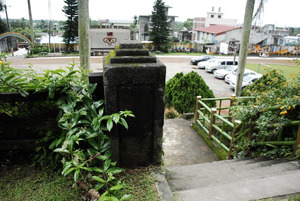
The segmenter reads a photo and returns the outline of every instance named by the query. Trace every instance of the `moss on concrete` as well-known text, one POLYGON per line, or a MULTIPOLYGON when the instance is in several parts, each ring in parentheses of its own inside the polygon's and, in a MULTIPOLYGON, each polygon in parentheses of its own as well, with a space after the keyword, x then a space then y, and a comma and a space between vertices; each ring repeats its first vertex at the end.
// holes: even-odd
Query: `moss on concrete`
POLYGON ((201 137, 202 137, 205 142, 212 150, 220 160, 226 160, 227 158, 227 152, 220 147, 215 144, 209 139, 208 138, 204 132, 195 124, 193 122, 192 127, 201 137))

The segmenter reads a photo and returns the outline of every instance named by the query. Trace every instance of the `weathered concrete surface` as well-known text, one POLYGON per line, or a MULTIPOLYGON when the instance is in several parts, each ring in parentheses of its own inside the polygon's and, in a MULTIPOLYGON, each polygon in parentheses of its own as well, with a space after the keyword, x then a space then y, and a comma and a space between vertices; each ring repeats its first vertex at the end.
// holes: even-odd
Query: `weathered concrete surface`
POLYGON ((167 119, 164 124, 163 137, 164 162, 165 166, 175 166, 196 164, 215 161, 217 160, 217 157, 205 143, 201 137, 190 127, 191 122, 183 119, 167 119))
POLYGON ((287 162, 282 160, 232 160, 230 161, 223 161, 185 166, 171 167, 166 167, 168 182, 174 194, 179 200, 188 201, 216 201, 220 200, 231 201, 246 201, 254 199, 258 199, 275 196, 300 192, 300 166, 298 161, 287 162))
MULTIPOLYGON (((111 114, 119 111, 126 110, 131 110, 136 117, 126 119, 129 126, 128 130, 121 128, 113 129, 111 133, 112 143, 113 159, 117 161, 119 165, 125 167, 146 166, 152 164, 160 164, 162 155, 162 141, 164 117, 164 99, 165 83, 166 67, 152 55, 147 56, 117 56, 110 59, 110 63, 104 66, 103 80, 104 88, 105 109, 106 113, 111 114)), ((134 51, 142 48, 142 44, 134 42, 120 42, 120 51, 125 50, 128 54, 130 48, 134 51)))

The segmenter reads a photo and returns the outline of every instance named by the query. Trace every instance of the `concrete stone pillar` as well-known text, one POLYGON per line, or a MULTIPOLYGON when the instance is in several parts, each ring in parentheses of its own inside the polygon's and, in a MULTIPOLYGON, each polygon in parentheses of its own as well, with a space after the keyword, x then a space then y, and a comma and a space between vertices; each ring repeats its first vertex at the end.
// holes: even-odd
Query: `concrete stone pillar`
POLYGON ((123 167, 146 166, 150 164, 159 164, 162 157, 162 139, 164 119, 164 101, 165 85, 166 67, 156 57, 151 55, 148 50, 143 47, 142 43, 134 41, 120 42, 120 49, 116 49, 116 57, 110 58, 110 63, 104 66, 103 82, 104 86, 105 109, 107 114, 115 113, 121 110, 131 110, 136 118, 127 118, 129 129, 127 130, 120 126, 112 130, 112 139, 113 159, 117 160, 118 164, 123 167))

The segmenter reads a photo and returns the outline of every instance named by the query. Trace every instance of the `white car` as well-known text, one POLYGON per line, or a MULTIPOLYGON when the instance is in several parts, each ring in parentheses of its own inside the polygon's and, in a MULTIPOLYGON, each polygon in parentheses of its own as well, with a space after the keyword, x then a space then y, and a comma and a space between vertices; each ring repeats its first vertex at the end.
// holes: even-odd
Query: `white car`
MULTIPOLYGON (((243 89, 247 86, 252 84, 262 76, 258 77, 260 76, 253 76, 255 77, 251 76, 244 76, 243 78, 242 85, 242 89, 243 89)), ((236 80, 232 80, 230 83, 231 88, 235 90, 236 84, 236 80)))
MULTIPOLYGON (((234 70, 231 73, 226 75, 224 80, 225 80, 226 83, 230 83, 232 80, 236 80, 237 72, 238 68, 234 70)), ((259 79, 262 75, 251 70, 247 69, 245 69, 244 74, 244 76, 259 77, 259 79)))
POLYGON ((205 69, 206 71, 214 73, 214 71, 220 69, 224 69, 226 65, 227 66, 238 66, 238 61, 232 61, 224 60, 220 61, 220 59, 218 62, 214 63, 210 63, 210 64, 205 66, 205 69))
POLYGON ((201 69, 205 69, 205 66, 211 64, 209 63, 213 63, 218 61, 220 60, 214 59, 208 59, 210 60, 199 62, 198 61, 197 68, 201 69))
POLYGON ((192 57, 190 60, 191 64, 195 65, 199 63, 199 62, 206 61, 210 59, 214 58, 214 56, 208 55, 202 55, 204 56, 192 57))
POLYGON ((227 66, 223 69, 219 69, 215 71, 214 72, 214 77, 221 79, 224 79, 226 75, 231 73, 233 70, 237 69, 237 66, 227 66))

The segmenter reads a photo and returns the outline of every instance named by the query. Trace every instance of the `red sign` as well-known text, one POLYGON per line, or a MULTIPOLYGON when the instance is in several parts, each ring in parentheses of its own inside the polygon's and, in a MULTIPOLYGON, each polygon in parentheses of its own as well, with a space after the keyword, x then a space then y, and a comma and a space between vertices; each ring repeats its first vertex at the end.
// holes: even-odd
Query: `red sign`
POLYGON ((117 42, 117 38, 113 37, 105 37, 107 38, 103 38, 103 42, 108 44, 109 46, 113 45, 111 44, 117 42))

